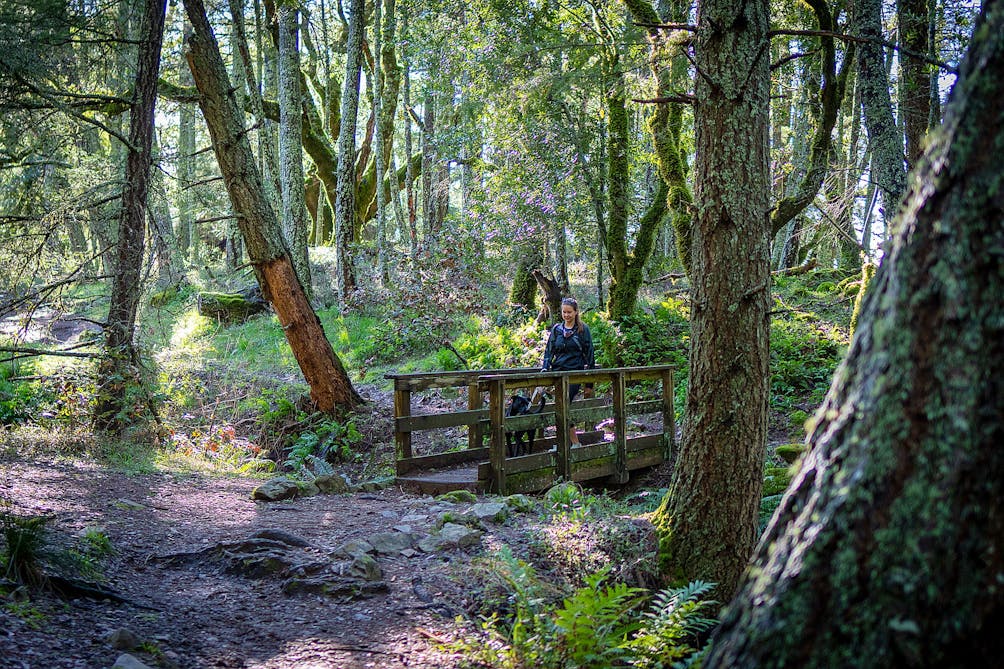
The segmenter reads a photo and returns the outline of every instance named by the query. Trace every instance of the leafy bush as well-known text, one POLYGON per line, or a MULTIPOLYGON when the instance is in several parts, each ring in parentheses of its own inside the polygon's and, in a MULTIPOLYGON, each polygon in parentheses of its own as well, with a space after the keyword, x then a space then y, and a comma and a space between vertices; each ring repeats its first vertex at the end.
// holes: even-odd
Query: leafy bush
POLYGON ((43 516, 22 516, 6 510, 0 510, 0 533, 3 537, 5 545, 4 553, 0 557, 0 567, 4 578, 31 586, 38 586, 43 582, 44 576, 40 562, 45 544, 45 526, 50 519, 43 516))
POLYGON ((654 669, 673 667, 697 653, 698 640, 716 625, 715 610, 718 601, 700 599, 714 588, 714 584, 701 581, 695 581, 682 588, 662 590, 654 596, 644 616, 638 632, 627 645, 632 654, 632 666, 654 669))
MULTIPOLYGON (((309 461, 319 460, 323 462, 351 461, 357 458, 356 445, 362 440, 362 436, 353 420, 349 419, 343 423, 329 418, 324 418, 310 429, 301 433, 291 446, 284 466, 295 470, 302 468, 309 461)), ((316 473, 331 473, 326 471, 316 473)))
POLYGON ((21 381, 11 380, 16 377, 30 372, 30 366, 5 364, 0 366, 0 424, 7 425, 22 423, 36 414, 41 404, 51 399, 50 394, 44 389, 40 383, 33 381, 21 381))
POLYGON ((834 372, 845 352, 846 338, 836 327, 818 321, 797 318, 790 320, 775 319, 772 323, 770 347, 771 365, 771 391, 773 408, 781 410, 791 409, 797 401, 806 401, 812 404, 820 403, 829 387, 834 372))
POLYGON ((586 315, 585 319, 592 332, 598 364, 603 367, 638 366, 661 364, 673 364, 682 370, 686 369, 690 330, 687 309, 682 301, 670 298, 661 302, 650 312, 638 311, 616 323, 607 320, 604 315, 593 312, 586 315))

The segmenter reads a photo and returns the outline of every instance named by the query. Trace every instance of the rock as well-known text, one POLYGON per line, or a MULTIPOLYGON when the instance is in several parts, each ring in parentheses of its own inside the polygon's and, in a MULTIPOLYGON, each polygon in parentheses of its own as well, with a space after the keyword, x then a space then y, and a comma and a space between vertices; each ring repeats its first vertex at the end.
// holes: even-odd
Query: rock
POLYGON ((518 512, 531 512, 534 508, 534 503, 532 499, 526 495, 522 494, 514 494, 503 498, 506 505, 518 512))
POLYGON ((131 650, 137 648, 143 643, 140 637, 130 630, 126 628, 120 628, 111 632, 106 638, 107 643, 113 648, 117 650, 131 650))
POLYGON ((285 477, 277 477, 267 481, 252 491, 252 498, 256 500, 269 501, 276 501, 290 499, 296 496, 299 491, 299 487, 295 481, 285 477))
POLYGON ((424 522, 428 520, 428 514, 423 514, 411 513, 413 514, 408 514, 401 518, 401 523, 407 523, 424 522))
POLYGON ((436 521, 436 528, 442 528, 446 523, 451 523, 480 528, 480 522, 477 516, 469 509, 461 511, 459 510, 451 510, 445 511, 439 514, 436 521))
POLYGON ((316 477, 313 482, 323 494, 344 494, 349 492, 349 485, 341 475, 335 474, 328 475, 324 474, 316 477))
POLYGON ((347 600, 362 598, 385 592, 389 589, 386 583, 382 581, 367 581, 357 578, 334 577, 330 578, 310 578, 306 579, 292 578, 284 582, 282 588, 286 594, 302 593, 314 593, 347 600))
POLYGON ((297 547, 310 547, 310 543, 298 536, 292 534, 283 530, 275 528, 266 528, 256 532, 251 535, 252 538, 268 539, 280 542, 287 545, 297 547))
POLYGON ((408 549, 403 550, 399 553, 405 557, 409 558, 413 557, 419 553, 413 549, 408 549))
POLYGON ((393 485, 395 481, 395 477, 390 476, 388 477, 381 477, 359 483, 352 486, 349 488, 354 492, 367 492, 371 493, 386 489, 393 485))
POLYGON ((377 561, 372 557, 368 555, 359 555, 354 558, 349 568, 350 575, 361 578, 367 581, 379 581, 382 577, 382 570, 377 561))
POLYGON ((366 554, 374 551, 374 547, 369 542, 362 540, 356 540, 345 543, 335 550, 335 554, 351 558, 366 554))
POLYGON ((300 481, 298 484, 298 495, 302 497, 311 497, 319 495, 321 491, 315 483, 311 481, 300 481))
POLYGON ((409 525, 395 525, 392 529, 399 532, 407 534, 411 534, 413 528, 409 525))
POLYGON ((150 667, 131 655, 123 652, 116 660, 110 669, 151 669, 150 667))
POLYGON ((439 532, 423 538, 418 545, 420 549, 428 553, 455 548, 461 548, 479 544, 483 533, 479 530, 473 529, 466 526, 452 523, 446 523, 439 532))
POLYGON ((505 502, 483 502, 478 503, 471 507, 470 512, 480 521, 486 521, 500 523, 505 521, 509 514, 509 508, 505 502))
POLYGON ((435 501, 457 503, 472 503, 477 501, 476 495, 468 490, 455 490, 441 495, 435 498, 437 500, 435 501))
POLYGON ((258 553, 237 553, 223 556, 229 559, 229 563, 224 570, 225 573, 241 575, 250 578, 262 578, 273 575, 284 573, 291 567, 292 561, 289 555, 275 551, 267 551, 258 553))
POLYGON ((372 535, 368 540, 369 543, 377 553, 390 554, 395 554, 401 551, 412 547, 414 542, 413 535, 397 532, 385 532, 372 535))

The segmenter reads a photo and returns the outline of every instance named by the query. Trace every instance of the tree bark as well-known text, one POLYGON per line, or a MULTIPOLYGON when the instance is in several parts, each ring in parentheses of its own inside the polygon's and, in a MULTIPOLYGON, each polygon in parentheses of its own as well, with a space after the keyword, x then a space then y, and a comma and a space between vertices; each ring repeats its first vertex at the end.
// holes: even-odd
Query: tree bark
POLYGON ((362 35, 365 23, 364 10, 364 0, 351 0, 349 11, 349 23, 346 50, 347 57, 341 104, 336 175, 337 181, 337 192, 335 204, 335 223, 336 253, 338 260, 338 290, 340 303, 344 304, 345 297, 356 289, 356 280, 353 268, 351 244, 356 218, 355 192, 356 188, 356 134, 361 68, 362 35))
POLYGON ((105 328, 107 358, 102 362, 99 376, 102 380, 95 409, 95 425, 99 430, 120 431, 130 419, 129 388, 143 383, 137 374, 139 361, 133 342, 137 309, 142 288, 141 274, 144 252, 157 85, 166 11, 166 0, 146 0, 144 12, 133 101, 130 116, 129 144, 126 162, 126 183, 121 197, 122 203, 118 227, 118 253, 108 315, 105 328))
POLYGON ((1000 252, 1004 245, 1004 175, 997 160, 1004 150, 1004 121, 999 104, 1004 91, 1004 1, 988 0, 954 89, 943 128, 935 134, 897 220, 892 244, 865 297, 858 329, 808 439, 808 453, 760 543, 753 564, 715 637, 704 667, 974 667, 999 665, 1004 649, 1004 600, 1001 596, 1004 536, 1004 279, 1000 252))
POLYGON ((700 579, 717 582, 719 597, 730 597, 754 547, 767 434, 769 305, 770 301, 768 126, 769 91, 768 0, 751 0, 740 5, 727 0, 705 0, 699 3, 695 55, 698 74, 694 102, 696 137, 695 185, 696 215, 692 243, 692 296, 690 372, 683 440, 669 492, 655 518, 660 531, 660 559, 667 577, 676 582, 700 579))
POLYGON ((883 38, 882 27, 881 0, 857 0, 854 9, 852 31, 855 36, 866 40, 860 44, 858 56, 858 83, 860 90, 871 155, 871 176, 881 190, 883 206, 889 217, 894 212, 905 187, 905 176, 903 139, 893 116, 889 80, 885 67, 885 60, 881 42, 883 38))
POLYGON ((213 146, 234 209, 239 215, 239 224, 253 266, 264 296, 273 306, 288 342, 311 390, 311 398, 318 410, 328 413, 353 407, 363 401, 353 387, 341 362, 333 351, 296 275, 275 213, 264 194, 262 179, 249 143, 202 0, 186 0, 185 6, 194 31, 187 43, 186 55, 200 94, 200 106, 209 128, 213 146))
POLYGON ((280 116, 279 131, 279 156, 282 209, 282 226, 296 272, 309 299, 312 293, 307 243, 308 233, 306 214, 302 137, 302 100, 299 49, 299 13, 295 6, 281 2, 277 8, 278 22, 278 92, 280 116))
POLYGON ((929 53, 929 19, 928 0, 899 0, 897 5, 899 29, 898 40, 901 47, 900 54, 899 106, 905 129, 907 168, 912 169, 918 162, 922 153, 924 140, 929 126, 931 91, 931 78, 928 65, 919 58, 911 56, 906 53, 925 54, 929 53))

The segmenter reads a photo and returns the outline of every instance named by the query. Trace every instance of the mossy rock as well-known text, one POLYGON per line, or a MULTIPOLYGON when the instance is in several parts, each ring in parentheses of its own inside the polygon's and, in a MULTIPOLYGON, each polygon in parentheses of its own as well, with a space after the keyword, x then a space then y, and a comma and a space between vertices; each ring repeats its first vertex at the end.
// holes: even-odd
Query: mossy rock
POLYGON ((806 411, 800 410, 795 410, 788 416, 792 426, 800 430, 804 430, 806 421, 808 420, 810 416, 806 411))
POLYGON ((435 498, 438 502, 461 503, 472 503, 477 501, 477 498, 475 494, 467 490, 455 490, 442 494, 435 498))
POLYGON ((253 316, 266 310, 268 305, 262 298, 259 292, 250 289, 241 293, 225 293, 203 292, 198 294, 197 301, 198 313, 203 316, 216 319, 225 324, 232 324, 244 322, 253 316))
POLYGON ((769 467, 765 469, 763 488, 761 496, 766 497, 783 493, 791 482, 792 474, 787 467, 769 467))
POLYGON ((524 494, 514 494, 503 498, 506 505, 518 512, 529 512, 533 511, 535 504, 531 498, 524 494))
POLYGON ((816 288, 816 292, 822 292, 829 293, 837 291, 836 285, 830 281, 826 281, 819 284, 816 288))
POLYGON ((790 444, 784 444, 780 445, 775 448, 775 453, 789 464, 795 463, 805 451, 805 445, 800 443, 794 443, 790 444))
POLYGON ((150 298, 149 302, 152 307, 161 307, 166 305, 176 298, 179 293, 179 287, 176 285, 173 285, 153 294, 150 298))

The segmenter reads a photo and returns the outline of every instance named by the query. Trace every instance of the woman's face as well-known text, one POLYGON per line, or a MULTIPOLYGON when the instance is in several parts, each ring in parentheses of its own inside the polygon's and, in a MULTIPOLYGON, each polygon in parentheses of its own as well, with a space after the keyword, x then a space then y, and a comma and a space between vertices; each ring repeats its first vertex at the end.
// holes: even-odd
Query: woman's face
POLYGON ((574 324, 576 317, 577 312, 575 308, 568 304, 564 304, 561 308, 561 312, 562 318, 564 322, 567 326, 574 324))

